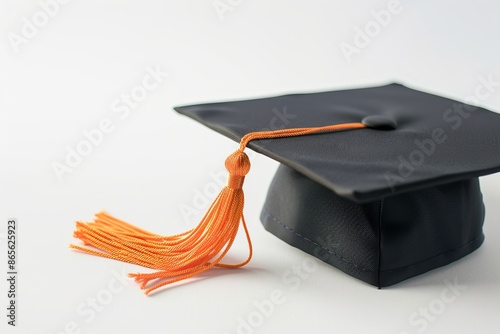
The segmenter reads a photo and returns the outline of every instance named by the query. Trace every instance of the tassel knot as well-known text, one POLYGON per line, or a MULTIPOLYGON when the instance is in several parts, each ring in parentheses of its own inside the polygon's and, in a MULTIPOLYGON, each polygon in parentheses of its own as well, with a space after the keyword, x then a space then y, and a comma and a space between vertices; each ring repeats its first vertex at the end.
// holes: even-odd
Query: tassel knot
POLYGON ((245 176, 249 172, 251 165, 248 156, 242 150, 237 150, 227 158, 225 162, 225 166, 228 171, 227 187, 228 187, 234 190, 240 189, 242 188, 245 176))

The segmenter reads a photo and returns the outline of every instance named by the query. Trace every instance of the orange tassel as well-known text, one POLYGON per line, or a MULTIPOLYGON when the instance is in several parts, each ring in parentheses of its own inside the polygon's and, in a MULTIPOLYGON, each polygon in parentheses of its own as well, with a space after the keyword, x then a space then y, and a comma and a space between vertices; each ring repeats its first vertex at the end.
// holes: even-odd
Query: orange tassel
POLYGON ((74 237, 79 239, 86 245, 94 246, 97 250, 71 244, 70 247, 78 251, 131 263, 158 270, 157 272, 142 274, 131 274, 144 290, 151 280, 159 280, 156 284, 146 289, 146 294, 166 285, 174 283, 196 275, 212 267, 236 268, 241 267, 248 263, 252 256, 252 245, 243 214, 244 201, 243 184, 245 176, 250 171, 250 162, 244 150, 250 140, 300 136, 320 132, 346 130, 366 127, 361 123, 342 124, 311 128, 301 128, 256 132, 245 135, 240 142, 240 148, 226 159, 225 166, 229 173, 227 183, 196 227, 186 232, 170 236, 161 236, 136 227, 113 217, 104 212, 96 214, 94 222, 86 223, 77 222, 74 237), (235 264, 220 263, 233 244, 239 228, 240 220, 244 229, 249 249, 249 255, 243 262, 235 264))

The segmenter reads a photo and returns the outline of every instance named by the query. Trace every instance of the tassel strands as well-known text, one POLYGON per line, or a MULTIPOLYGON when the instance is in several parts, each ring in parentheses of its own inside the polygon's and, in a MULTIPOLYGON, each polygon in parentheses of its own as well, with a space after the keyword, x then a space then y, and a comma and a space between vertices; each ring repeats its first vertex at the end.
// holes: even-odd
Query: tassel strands
POLYGON ((161 279, 168 279, 145 290, 146 295, 161 287, 196 275, 214 266, 230 268, 235 268, 243 266, 250 261, 252 254, 252 245, 246 224, 243 217, 244 195, 242 188, 244 178, 250 168, 250 163, 246 154, 239 150, 227 157, 226 166, 229 172, 227 184, 221 191, 197 227, 183 233, 171 236, 161 236, 138 228, 115 218, 103 212, 97 214, 93 223, 78 223, 74 236, 86 244, 102 250, 102 252, 74 245, 69 245, 73 249, 91 254, 131 263, 161 271, 148 274, 130 274, 140 285, 144 289, 150 280, 161 279), (237 264, 224 264, 220 262, 232 245, 238 231, 240 220, 243 225, 248 243, 249 253, 247 260, 237 264))

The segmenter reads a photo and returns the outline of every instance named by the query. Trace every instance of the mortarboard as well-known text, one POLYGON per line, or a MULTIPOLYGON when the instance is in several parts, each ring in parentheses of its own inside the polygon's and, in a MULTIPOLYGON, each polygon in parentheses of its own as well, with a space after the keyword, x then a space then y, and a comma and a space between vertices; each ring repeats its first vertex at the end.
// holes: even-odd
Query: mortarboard
POLYGON ((92 223, 77 223, 76 237, 99 250, 72 245, 74 249, 161 270, 150 274, 132 274, 145 287, 152 280, 161 281, 146 292, 194 275, 211 267, 241 267, 250 260, 252 247, 243 217, 243 178, 251 166, 243 150, 246 146, 281 163, 271 184, 261 216, 264 227, 282 240, 338 268, 348 274, 378 287, 388 286, 457 260, 478 248, 484 240, 482 229, 485 213, 478 177, 500 171, 500 115, 485 109, 394 84, 384 86, 315 93, 286 95, 267 98, 176 107, 177 111, 240 143, 240 148, 225 161, 229 174, 228 182, 197 227, 180 235, 165 237, 142 230, 103 213, 98 214, 92 223), (248 259, 239 264, 222 264, 221 260, 232 245, 241 219, 251 249, 248 259))

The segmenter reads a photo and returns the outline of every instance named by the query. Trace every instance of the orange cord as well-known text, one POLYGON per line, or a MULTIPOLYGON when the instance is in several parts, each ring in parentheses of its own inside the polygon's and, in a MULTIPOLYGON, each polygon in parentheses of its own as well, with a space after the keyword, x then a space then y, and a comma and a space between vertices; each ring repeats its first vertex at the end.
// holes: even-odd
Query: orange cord
POLYGON ((242 187, 245 176, 250 171, 250 162, 244 150, 251 140, 299 136, 322 132, 365 128, 363 123, 346 123, 321 127, 284 129, 280 130, 253 132, 246 135, 240 140, 240 148, 226 159, 225 166, 229 173, 227 184, 221 191, 197 226, 190 230, 180 234, 169 236, 161 236, 136 227, 102 212, 95 215, 94 222, 85 223, 77 222, 74 236, 87 245, 93 246, 93 249, 71 244, 70 248, 89 254, 131 263, 158 270, 157 272, 142 274, 129 274, 130 277, 134 277, 147 294, 161 287, 192 277, 214 266, 226 268, 238 268, 247 264, 252 256, 252 245, 243 214, 244 198, 242 187), (249 248, 249 255, 245 261, 235 264, 225 264, 220 262, 232 246, 241 220, 249 248), (159 280, 156 284, 146 289, 147 284, 153 280, 159 280))

